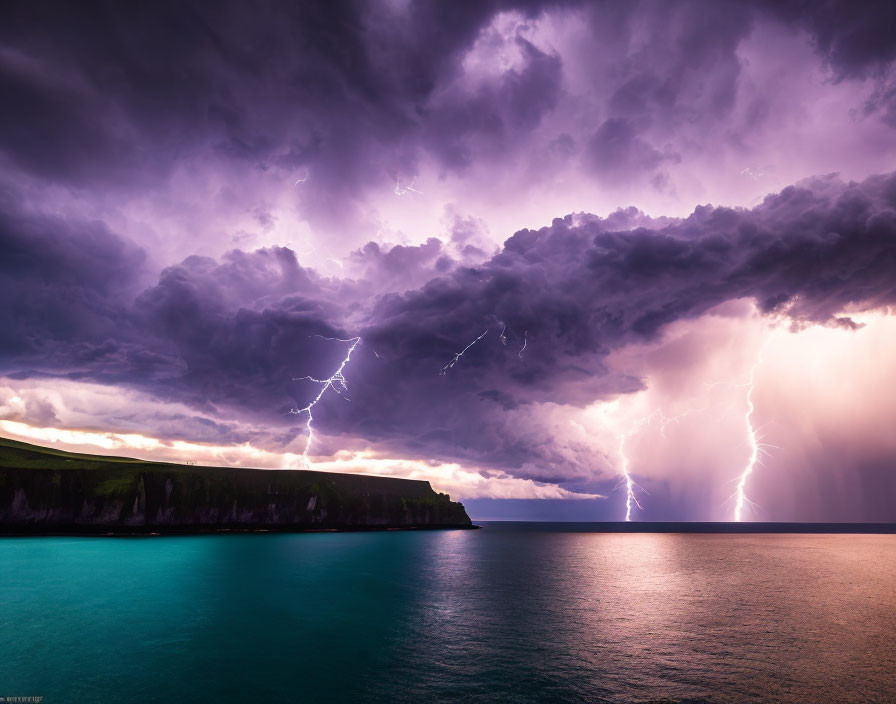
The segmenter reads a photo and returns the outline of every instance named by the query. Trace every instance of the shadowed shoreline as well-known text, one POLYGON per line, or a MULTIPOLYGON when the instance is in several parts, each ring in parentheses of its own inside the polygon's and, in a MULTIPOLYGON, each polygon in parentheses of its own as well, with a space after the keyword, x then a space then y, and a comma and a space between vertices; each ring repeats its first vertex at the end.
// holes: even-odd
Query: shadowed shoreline
POLYGON ((303 470, 269 470, 172 464, 67 452, 0 438, 0 535, 147 535, 237 532, 286 532, 447 528, 470 528, 471 522, 461 503, 451 501, 449 495, 435 492, 427 481, 303 470))

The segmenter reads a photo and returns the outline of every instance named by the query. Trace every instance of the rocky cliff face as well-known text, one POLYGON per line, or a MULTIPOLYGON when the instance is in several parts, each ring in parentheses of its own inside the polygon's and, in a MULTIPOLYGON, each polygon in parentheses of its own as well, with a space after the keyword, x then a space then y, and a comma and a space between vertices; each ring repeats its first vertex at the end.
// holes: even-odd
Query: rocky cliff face
POLYGON ((0 439, 0 533, 36 533, 179 532, 264 529, 275 530, 472 527, 463 505, 452 501, 447 495, 434 492, 428 482, 297 470, 266 470, 170 465, 58 452, 0 439))

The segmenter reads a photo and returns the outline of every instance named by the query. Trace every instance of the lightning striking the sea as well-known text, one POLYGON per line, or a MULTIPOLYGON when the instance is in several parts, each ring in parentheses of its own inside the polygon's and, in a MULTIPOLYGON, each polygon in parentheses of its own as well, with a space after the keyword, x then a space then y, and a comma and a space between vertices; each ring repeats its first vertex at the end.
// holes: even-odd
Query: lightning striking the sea
POLYGON ((317 335, 323 339, 350 343, 345 357, 331 376, 325 379, 320 379, 309 376, 298 377, 293 381, 308 380, 321 385, 318 393, 311 402, 304 407, 292 409, 290 413, 296 415, 307 414, 306 428, 307 434, 305 447, 302 454, 302 460, 305 467, 310 468, 309 452, 313 441, 313 430, 312 423, 313 419, 312 410, 322 399, 328 390, 333 389, 338 395, 342 393, 337 386, 341 386, 343 391, 348 389, 347 384, 343 371, 350 361, 352 353, 361 341, 360 337, 347 339, 331 338, 317 335))
POLYGON ((625 522, 631 522, 632 507, 636 505, 638 509, 643 510, 639 502, 635 493, 635 483, 629 472, 629 461, 625 451, 625 443, 630 434, 621 434, 618 448, 618 452, 621 462, 620 469, 624 479, 626 490, 626 509, 625 522))
POLYGON ((646 426, 652 426, 654 417, 659 420, 659 432, 663 439, 667 439, 666 432, 667 426, 678 423, 688 415, 701 412, 705 409, 689 408, 675 416, 667 416, 661 408, 656 408, 653 412, 634 421, 631 425, 631 429, 627 432, 620 434, 617 452, 620 462, 619 470, 624 482, 626 493, 626 509, 625 520, 631 522, 633 507, 643 510, 636 493, 637 485, 630 472, 630 461, 626 453, 625 447, 627 440, 639 433, 646 426))
POLYGON ((770 336, 762 346, 753 365, 750 370, 748 380, 745 385, 748 389, 746 398, 747 404, 747 411, 745 415, 745 422, 747 430, 747 436, 750 453, 748 461, 743 471, 739 476, 735 493, 734 521, 739 523, 742 519, 745 505, 752 503, 746 496, 745 489, 748 478, 752 473, 757 463, 761 463, 762 446, 761 439, 758 435, 758 429, 754 427, 752 421, 755 408, 753 401, 753 393, 755 386, 755 375, 757 370, 763 362, 763 355, 771 339, 770 336))
POLYGON ((439 371, 439 375, 442 376, 446 375, 447 371, 452 368, 467 351, 487 334, 489 330, 485 331, 462 350, 459 352, 455 353, 454 358, 439 371))

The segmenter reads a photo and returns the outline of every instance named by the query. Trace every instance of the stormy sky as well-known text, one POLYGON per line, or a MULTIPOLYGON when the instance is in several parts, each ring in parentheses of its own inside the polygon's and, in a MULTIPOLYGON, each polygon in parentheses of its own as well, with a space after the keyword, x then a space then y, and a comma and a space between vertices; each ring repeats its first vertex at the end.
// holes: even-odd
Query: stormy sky
POLYGON ((62 447, 213 464, 310 468, 424 478, 465 502, 474 518, 623 519, 628 497, 633 520, 731 520, 738 506, 743 520, 896 520, 896 393, 896 158, 896 8, 886 2, 410 2, 3 3, 0 20, 0 433, 62 447), (309 445, 306 408, 312 403, 314 437, 309 445))

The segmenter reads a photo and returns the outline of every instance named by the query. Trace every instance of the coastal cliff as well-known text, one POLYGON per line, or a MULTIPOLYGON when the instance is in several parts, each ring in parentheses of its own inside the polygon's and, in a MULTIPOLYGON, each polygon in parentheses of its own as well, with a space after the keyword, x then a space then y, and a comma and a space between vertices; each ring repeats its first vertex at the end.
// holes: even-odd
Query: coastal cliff
POLYGON ((0 534, 91 533, 177 533, 252 530, 292 531, 337 529, 350 530, 401 528, 469 528, 473 526, 462 505, 433 490, 426 481, 297 470, 271 470, 191 466, 70 453, 0 438, 0 534))

